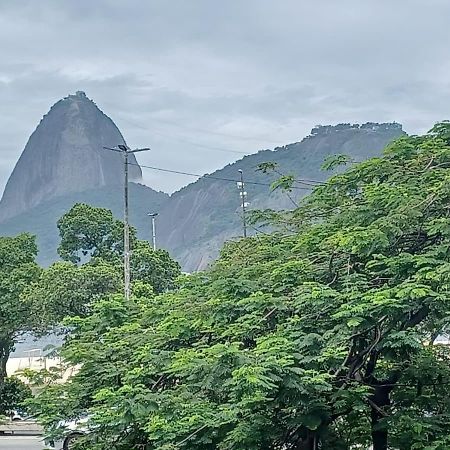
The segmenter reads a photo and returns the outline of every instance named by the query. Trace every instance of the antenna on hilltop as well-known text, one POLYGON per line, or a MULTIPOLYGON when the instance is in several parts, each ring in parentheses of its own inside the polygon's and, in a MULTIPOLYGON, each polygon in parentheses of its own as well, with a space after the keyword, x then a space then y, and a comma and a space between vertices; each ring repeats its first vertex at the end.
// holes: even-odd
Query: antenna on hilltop
POLYGON ((242 215, 243 237, 246 238, 247 236, 246 209, 249 205, 249 204, 246 200, 247 196, 247 192, 245 191, 245 187, 242 168, 238 170, 238 171, 240 175, 240 181, 236 182, 239 190, 241 202, 242 214, 242 215))

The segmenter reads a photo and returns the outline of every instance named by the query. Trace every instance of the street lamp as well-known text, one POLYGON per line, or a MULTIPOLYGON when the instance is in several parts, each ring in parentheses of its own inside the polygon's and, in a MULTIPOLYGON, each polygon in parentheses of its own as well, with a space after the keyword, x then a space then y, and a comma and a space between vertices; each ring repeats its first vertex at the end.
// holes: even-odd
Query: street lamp
POLYGON ((156 231, 155 222, 156 218, 158 215, 157 211, 156 213, 150 213, 146 214, 150 217, 151 217, 152 225, 152 234, 153 250, 156 251, 156 231))
POLYGON ((131 275, 130 260, 130 249, 129 226, 129 204, 128 167, 128 158, 129 154, 151 150, 148 148, 137 149, 131 150, 127 145, 119 144, 118 148, 104 147, 102 148, 107 150, 122 153, 124 158, 124 256, 124 288, 125 298, 128 302, 130 298, 131 290, 131 283, 130 279, 131 275))

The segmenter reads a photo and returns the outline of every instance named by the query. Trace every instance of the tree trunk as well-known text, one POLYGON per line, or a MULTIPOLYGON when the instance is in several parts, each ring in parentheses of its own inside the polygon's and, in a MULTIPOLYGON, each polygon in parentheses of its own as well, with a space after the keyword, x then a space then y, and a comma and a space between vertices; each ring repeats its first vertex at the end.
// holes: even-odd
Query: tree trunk
POLYGON ((387 386, 375 386, 374 394, 370 397, 371 405, 371 430, 373 450, 388 450, 388 427, 384 424, 380 424, 381 419, 386 416, 382 413, 382 408, 390 404, 390 393, 393 387, 387 386))
POLYGON ((302 439, 302 440, 297 448, 299 450, 317 450, 318 448, 318 440, 317 433, 313 432, 308 432, 308 434, 306 438, 302 439))
POLYGON ((0 340, 0 385, 3 384, 4 380, 7 376, 6 367, 13 345, 12 341, 7 337, 2 337, 0 340))
POLYGON ((372 440, 373 450, 388 450, 388 432, 387 428, 383 427, 384 428, 378 428, 380 419, 382 418, 382 415, 372 408, 371 412, 372 430, 371 434, 372 436, 372 440))

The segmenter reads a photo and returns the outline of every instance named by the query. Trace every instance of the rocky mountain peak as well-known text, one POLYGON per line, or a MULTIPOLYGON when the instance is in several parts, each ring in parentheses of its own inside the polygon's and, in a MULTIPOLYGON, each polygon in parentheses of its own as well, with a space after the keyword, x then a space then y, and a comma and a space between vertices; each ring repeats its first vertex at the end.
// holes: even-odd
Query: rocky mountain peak
MULTIPOLYGON (((7 183, 0 205, 0 221, 13 217, 52 198, 71 193, 84 191, 110 185, 118 185, 122 183, 123 163, 121 154, 103 150, 102 146, 115 146, 126 143, 115 123, 98 108, 96 104, 82 91, 77 91, 54 104, 30 137, 7 183)), ((130 161, 130 181, 141 182, 142 174, 133 154, 130 161)))

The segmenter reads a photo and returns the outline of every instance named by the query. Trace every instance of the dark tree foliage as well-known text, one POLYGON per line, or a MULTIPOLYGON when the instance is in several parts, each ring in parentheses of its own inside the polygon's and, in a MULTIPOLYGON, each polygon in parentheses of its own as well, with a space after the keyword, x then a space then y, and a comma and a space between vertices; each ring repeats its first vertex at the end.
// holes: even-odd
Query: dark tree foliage
POLYGON ((61 418, 75 418, 88 411, 92 431, 86 438, 88 448, 126 450, 133 448, 149 450, 270 450, 361 449, 442 450, 450 448, 450 349, 438 341, 448 331, 450 314, 450 167, 449 124, 440 124, 427 135, 401 138, 386 148, 383 156, 355 165, 318 188, 293 212, 269 216, 284 226, 277 231, 227 244, 212 271, 186 277, 177 291, 154 296, 141 287, 129 304, 120 296, 110 296, 96 302, 89 317, 72 319, 73 334, 63 351, 67 361, 82 368, 66 385, 48 388, 33 405, 50 432, 61 418))
POLYGON ((17 378, 13 377, 5 378, 4 382, 0 386, 0 415, 9 415, 13 411, 19 409, 23 406, 23 402, 28 399, 31 398, 32 394, 31 389, 25 384, 17 378))
MULTIPOLYGON (((61 328, 61 323, 65 317, 86 317, 91 313, 93 304, 106 295, 123 291, 123 267, 122 263, 123 243, 123 223, 113 217, 110 210, 77 203, 73 208, 58 221, 61 237, 59 252, 64 261, 57 262, 41 272, 37 280, 28 287, 22 295, 26 305, 40 312, 29 318, 35 329, 44 334, 50 327, 61 328)), ((147 286, 144 290, 158 293, 167 291, 175 286, 175 279, 180 275, 180 266, 163 250, 153 251, 149 244, 136 238, 135 230, 131 228, 131 240, 133 252, 131 260, 132 280, 136 284, 138 291, 143 289, 143 285, 147 286)))

